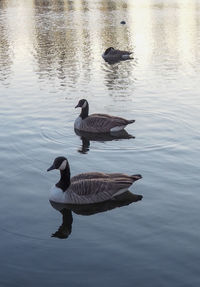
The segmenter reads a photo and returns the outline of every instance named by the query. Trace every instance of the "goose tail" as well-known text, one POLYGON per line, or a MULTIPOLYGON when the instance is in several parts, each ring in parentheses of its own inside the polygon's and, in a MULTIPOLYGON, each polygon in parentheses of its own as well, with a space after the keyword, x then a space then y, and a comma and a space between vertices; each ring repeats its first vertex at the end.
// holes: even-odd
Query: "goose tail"
POLYGON ((133 179, 133 183, 134 182, 142 178, 142 175, 138 174, 133 175, 129 176, 133 179))
POLYGON ((128 124, 131 124, 135 122, 135 120, 128 120, 128 124))
POLYGON ((139 201, 143 199, 143 196, 141 195, 135 195, 136 197, 136 201, 139 201))

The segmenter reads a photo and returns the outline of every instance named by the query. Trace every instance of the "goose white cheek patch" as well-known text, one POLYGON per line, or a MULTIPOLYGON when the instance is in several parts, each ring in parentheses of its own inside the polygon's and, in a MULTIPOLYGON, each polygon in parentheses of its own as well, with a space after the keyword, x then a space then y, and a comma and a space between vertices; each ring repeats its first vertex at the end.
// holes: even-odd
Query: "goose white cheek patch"
POLYGON ((87 102, 84 102, 83 106, 82 104, 82 108, 85 108, 87 106, 87 102))
POLYGON ((60 166, 59 169, 60 170, 64 170, 66 168, 67 162, 65 159, 60 166))

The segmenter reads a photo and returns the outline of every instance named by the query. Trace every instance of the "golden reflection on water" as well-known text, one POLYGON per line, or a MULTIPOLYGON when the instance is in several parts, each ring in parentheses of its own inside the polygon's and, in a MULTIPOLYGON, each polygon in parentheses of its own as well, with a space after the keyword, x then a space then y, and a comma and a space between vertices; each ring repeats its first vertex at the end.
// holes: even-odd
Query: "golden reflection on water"
POLYGON ((10 73, 12 65, 16 66, 13 71, 20 72, 21 66, 26 58, 30 57, 36 66, 34 70, 41 80, 46 78, 51 79, 55 78, 60 79, 61 86, 66 84, 65 78, 70 79, 71 83, 76 83, 77 79, 91 80, 94 75, 93 70, 100 71, 102 67, 101 53, 108 47, 112 46, 122 49, 134 50, 134 57, 143 69, 152 65, 152 61, 164 61, 174 59, 173 68, 180 66, 190 70, 199 56, 198 42, 199 36, 199 26, 198 14, 199 4, 195 1, 163 1, 157 2, 144 0, 140 1, 111 1, 99 0, 98 2, 77 0, 73 1, 34 0, 24 1, 11 1, 1 0, 0 5, 0 58, 1 64, 0 79, 3 83, 10 73), (122 19, 128 23, 123 26, 119 24, 122 19))
POLYGON ((182 63, 183 67, 189 69, 190 67, 189 68, 190 63, 194 62, 196 57, 198 56, 198 52, 196 43, 197 39, 197 35, 199 28, 199 23, 197 23, 198 18, 197 9, 198 9, 196 1, 191 1, 187 0, 183 2, 179 0, 177 4, 178 4, 179 9, 178 14, 178 39, 177 44, 179 52, 180 51, 179 55, 181 63, 182 63))
MULTIPOLYGON (((8 79, 11 73, 12 59, 12 53, 10 44, 9 39, 9 32, 8 21, 6 17, 1 17, 0 20, 0 82, 4 83, 2 84, 7 84, 8 79)), ((3 15, 5 10, 5 9, 7 6, 5 2, 1 0, 0 5, 0 12, 1 10, 3 15)))

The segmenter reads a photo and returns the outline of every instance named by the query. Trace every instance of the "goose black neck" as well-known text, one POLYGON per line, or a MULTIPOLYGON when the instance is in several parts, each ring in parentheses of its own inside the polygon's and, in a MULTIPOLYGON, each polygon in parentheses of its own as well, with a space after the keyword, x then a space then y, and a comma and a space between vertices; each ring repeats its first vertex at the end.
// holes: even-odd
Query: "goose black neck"
POLYGON ((82 108, 81 112, 80 117, 83 119, 87 118, 89 113, 89 106, 87 103, 86 107, 82 108))
POLYGON ((64 193, 70 185, 71 181, 70 183, 70 169, 68 164, 64 170, 60 170, 60 178, 59 182, 56 185, 56 187, 61 188, 64 193))

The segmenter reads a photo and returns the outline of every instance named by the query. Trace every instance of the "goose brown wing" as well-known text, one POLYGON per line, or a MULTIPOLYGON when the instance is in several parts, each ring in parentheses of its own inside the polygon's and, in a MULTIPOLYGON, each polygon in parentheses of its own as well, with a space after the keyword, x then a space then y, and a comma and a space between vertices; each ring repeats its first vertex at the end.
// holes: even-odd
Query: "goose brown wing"
POLYGON ((141 174, 129 175, 121 173, 110 173, 94 172, 90 172, 88 173, 82 173, 75 176, 71 178, 71 183, 82 180, 91 179, 104 179, 117 180, 119 179, 123 181, 124 180, 132 181, 133 182, 137 180, 142 178, 141 174))
POLYGON ((85 179, 73 182, 72 182, 70 186, 70 190, 75 194, 79 196, 86 196, 88 197, 93 196, 97 196, 101 195, 105 197, 107 199, 111 198, 114 194, 118 192, 119 190, 127 188, 131 186, 133 182, 132 180, 125 178, 120 178, 115 179, 105 178, 85 179))
POLYGON ((91 179, 108 178, 109 176, 108 174, 100 172, 91 172, 87 173, 82 173, 72 177, 71 179, 71 183, 73 183, 73 182, 82 180, 87 179, 91 179))
POLYGON ((87 129, 88 127, 88 130, 91 130, 91 128, 97 131, 102 131, 107 132, 111 129, 117 126, 126 126, 129 122, 129 121, 120 117, 117 117, 104 114, 92 114, 84 120, 84 124, 87 129))
POLYGON ((116 55, 121 55, 119 56, 126 55, 131 55, 132 53, 133 52, 123 50, 119 50, 115 49, 117 50, 111 50, 110 52, 113 56, 116 55))

